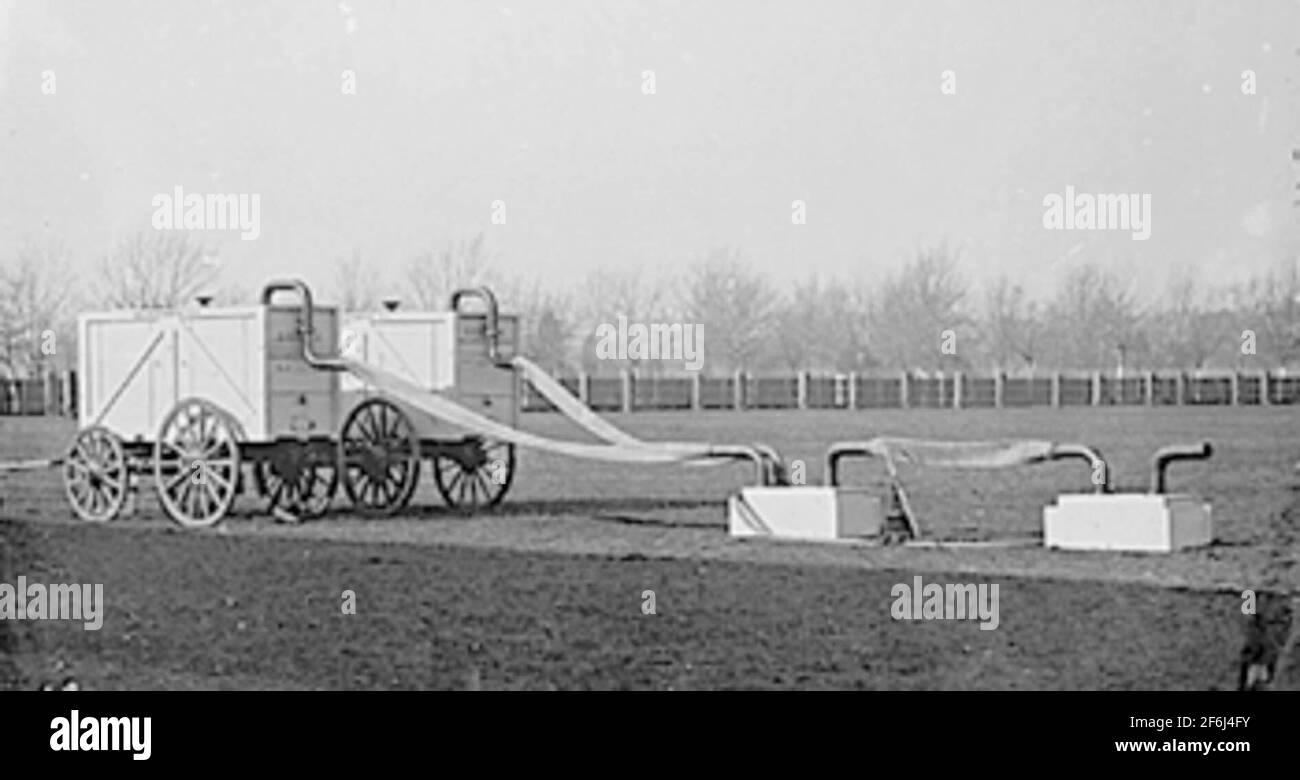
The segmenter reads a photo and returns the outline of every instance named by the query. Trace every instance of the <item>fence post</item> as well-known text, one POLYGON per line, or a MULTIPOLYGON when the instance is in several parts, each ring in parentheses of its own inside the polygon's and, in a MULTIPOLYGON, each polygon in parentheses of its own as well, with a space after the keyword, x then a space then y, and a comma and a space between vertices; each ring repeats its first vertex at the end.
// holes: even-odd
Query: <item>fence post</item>
POLYGON ((1154 386, 1156 379, 1156 371, 1148 371, 1146 376, 1145 397, 1145 404, 1150 407, 1154 405, 1154 386))
POLYGON ((909 397, 910 387, 910 381, 908 371, 903 371, 900 376, 900 408, 905 409, 910 408, 910 401, 909 397))
POLYGON ((953 409, 962 409, 962 389, 963 373, 957 370, 954 375, 953 409))
POLYGON ((589 376, 585 370, 580 370, 578 374, 578 385, 577 392, 579 400, 585 405, 589 405, 590 398, 589 385, 589 376))
POLYGON ((1186 375, 1180 370, 1175 376, 1175 405, 1179 406, 1183 406, 1185 401, 1185 383, 1186 375))
POLYGON ((736 370, 733 375, 733 407, 736 411, 744 410, 745 406, 744 398, 745 394, 745 373, 740 370, 736 370))
POLYGON ((1261 405, 1266 406, 1271 405, 1270 384, 1270 376, 1267 369, 1260 372, 1260 389, 1259 396, 1261 405))
POLYGON ((1091 405, 1096 406, 1100 405, 1101 387, 1101 372, 1095 370, 1092 375, 1091 392, 1091 405))
POLYGON ((1004 403, 1005 383, 1005 375, 1000 368, 994 373, 994 404, 995 408, 999 409, 1003 408, 1004 403))
POLYGON ((799 371, 796 378, 797 387, 796 391, 797 399, 797 407, 801 410, 807 409, 808 371, 799 371))
POLYGON ((1239 376, 1235 369, 1234 369, 1231 375, 1230 393, 1231 395, 1231 406, 1239 406, 1239 376))
POLYGON ((1059 408, 1061 405, 1061 389, 1062 379, 1060 371, 1053 373, 1051 380, 1051 388, 1050 393, 1051 399, 1050 403, 1053 408, 1059 408))
POLYGON ((848 376, 847 403, 850 410, 857 410, 857 371, 851 371, 848 376))
POLYGON ((632 412, 632 376, 631 371, 624 368, 621 372, 621 410, 625 413, 632 412))
POLYGON ((702 382, 700 373, 696 370, 692 375, 691 404, 691 409, 698 412, 701 408, 701 386, 702 382))

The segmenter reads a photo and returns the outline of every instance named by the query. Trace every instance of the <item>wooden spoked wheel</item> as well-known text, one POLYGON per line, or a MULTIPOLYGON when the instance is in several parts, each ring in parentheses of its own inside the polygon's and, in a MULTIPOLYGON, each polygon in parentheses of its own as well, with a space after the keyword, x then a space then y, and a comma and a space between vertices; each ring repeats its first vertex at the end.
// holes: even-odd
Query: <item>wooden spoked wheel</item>
POLYGON ((434 460, 434 475, 438 491, 450 507, 471 513, 482 508, 495 506, 503 499, 510 486, 515 469, 515 447, 512 443, 475 439, 468 443, 457 455, 439 454, 434 460))
POLYGON ((267 501, 267 509, 273 513, 278 509, 308 518, 319 518, 327 511, 337 490, 339 480, 337 467, 333 457, 326 459, 316 457, 315 453, 305 449, 259 463, 254 473, 259 494, 267 501))
POLYGON ((417 484, 420 464, 419 445, 414 427, 406 413, 393 403, 381 398, 371 398, 356 406, 345 419, 339 442, 342 484, 355 509, 361 514, 369 517, 390 516, 401 510, 409 503, 417 484))
POLYGON ((240 455, 237 425, 231 416, 211 403, 201 399, 189 398, 178 403, 163 421, 154 448, 154 475, 160 500, 165 511, 172 520, 185 527, 197 528, 214 526, 229 512, 238 492, 240 477, 240 455))
POLYGON ((65 460, 63 472, 66 495, 73 510, 79 518, 89 522, 107 522, 118 516, 124 508, 130 487, 129 467, 121 440, 115 434, 103 427, 95 426, 79 432, 65 460))

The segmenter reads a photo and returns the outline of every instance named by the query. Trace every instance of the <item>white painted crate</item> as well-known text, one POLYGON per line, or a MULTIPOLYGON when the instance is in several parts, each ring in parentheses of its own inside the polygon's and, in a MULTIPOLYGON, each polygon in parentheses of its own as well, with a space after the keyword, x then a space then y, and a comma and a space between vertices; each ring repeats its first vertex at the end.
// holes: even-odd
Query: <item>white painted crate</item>
MULTIPOLYGON (((203 398, 231 414, 242 426, 249 441, 269 441, 281 436, 332 435, 339 429, 340 411, 338 373, 318 370, 304 362, 298 330, 298 307, 252 306, 175 311, 90 313, 81 315, 78 322, 80 347, 78 380, 79 422, 84 428, 97 420, 128 441, 152 441, 166 415, 185 397, 203 398)), ((334 308, 315 308, 313 350, 324 358, 337 353, 338 319, 334 308)))

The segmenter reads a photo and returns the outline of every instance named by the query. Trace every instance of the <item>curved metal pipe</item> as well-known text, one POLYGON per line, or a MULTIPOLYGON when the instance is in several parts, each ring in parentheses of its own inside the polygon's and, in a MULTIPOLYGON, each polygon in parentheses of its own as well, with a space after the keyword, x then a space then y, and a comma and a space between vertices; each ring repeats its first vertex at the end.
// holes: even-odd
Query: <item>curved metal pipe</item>
POLYGON ((739 445, 717 445, 709 448, 709 455, 717 457, 751 460, 755 466, 755 472, 758 486, 767 486, 780 483, 774 481, 775 476, 769 458, 769 453, 764 451, 764 445, 749 446, 739 445))
POLYGON ((1099 451, 1094 448, 1085 445, 1071 444, 1054 445, 1048 460, 1059 460, 1076 458, 1085 460, 1092 466, 1099 462, 1102 464, 1104 479, 1102 483, 1094 485, 1094 492, 1101 494, 1112 492, 1112 481, 1109 467, 1099 451))
POLYGON ((1152 494, 1160 495, 1165 493, 1166 485, 1166 470, 1170 463, 1180 460, 1206 460, 1213 454, 1213 447, 1210 441, 1204 441, 1198 444, 1171 445, 1158 450, 1153 457, 1150 490, 1152 494))
POLYGON ((823 481, 826 486, 834 487, 838 485, 838 464, 843 457, 856 456, 872 457, 876 454, 867 442, 838 442, 832 444, 827 451, 823 481))
POLYGON ((261 301, 264 306, 269 306, 277 292, 295 292, 301 301, 298 317, 298 332, 301 338, 303 358, 311 366, 327 370, 346 371, 346 365, 342 360, 331 358, 323 358, 314 353, 311 342, 314 331, 314 307, 312 293, 304 281, 295 279, 273 280, 265 285, 262 294, 261 301))
POLYGON ((486 307, 486 332, 488 356, 492 363, 496 365, 502 365, 499 353, 498 341, 499 335, 499 312, 497 300, 493 292, 485 286, 480 287, 459 289, 452 293, 450 301, 451 310, 458 313, 460 300, 465 297, 478 297, 482 299, 486 307))
POLYGON ((788 475, 784 461, 776 450, 771 446, 760 443, 755 443, 751 447, 767 460, 768 484, 773 485, 788 485, 788 475))
MULTIPOLYGON (((868 442, 839 442, 831 445, 827 452, 824 479, 825 485, 834 487, 838 485, 838 463, 843 457, 856 456, 874 457, 876 453, 868 442)), ((1050 460, 1058 460, 1076 458, 1085 460, 1091 465, 1098 462, 1102 463, 1105 478, 1102 484, 1095 486, 1095 493, 1111 493, 1111 480, 1109 466, 1098 451, 1086 445, 1064 444, 1054 446, 1048 458, 1050 460)))

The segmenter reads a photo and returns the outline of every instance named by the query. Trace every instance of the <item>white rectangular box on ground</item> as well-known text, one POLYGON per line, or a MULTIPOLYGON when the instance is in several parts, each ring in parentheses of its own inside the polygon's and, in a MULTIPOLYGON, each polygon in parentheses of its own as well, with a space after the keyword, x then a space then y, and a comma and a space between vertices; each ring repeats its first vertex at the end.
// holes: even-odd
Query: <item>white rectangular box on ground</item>
POLYGON ((864 489, 809 486, 745 487, 728 501, 728 526, 730 535, 740 537, 760 536, 810 540, 829 540, 878 536, 883 524, 882 506, 878 497, 864 489))
POLYGON ((1044 543, 1045 547, 1072 550, 1108 550, 1150 552, 1168 552, 1207 545, 1213 541, 1211 507, 1200 499, 1189 495, 1129 494, 1065 494, 1044 508, 1044 543))

